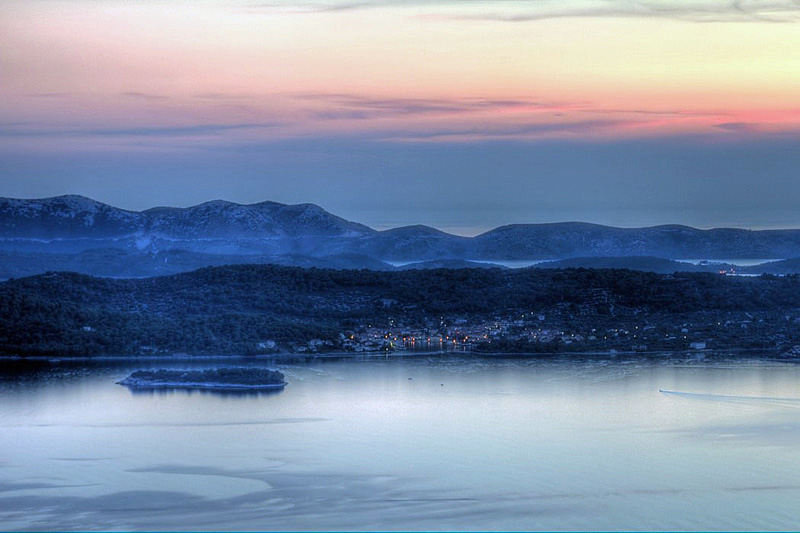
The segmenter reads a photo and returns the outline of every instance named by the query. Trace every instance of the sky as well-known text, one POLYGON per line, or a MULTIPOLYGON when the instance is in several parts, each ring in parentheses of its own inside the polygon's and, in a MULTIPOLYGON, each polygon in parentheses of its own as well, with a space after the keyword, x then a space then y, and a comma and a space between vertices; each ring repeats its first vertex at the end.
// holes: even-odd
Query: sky
POLYGON ((126 209, 139 210, 161 205, 188 206, 206 201, 315 203, 336 214, 380 229, 419 223, 469 236, 503 224, 581 221, 629 227, 673 223, 703 227, 800 228, 800 0, 265 0, 1 0, 0 5, 0 196, 26 199, 78 193, 126 209))

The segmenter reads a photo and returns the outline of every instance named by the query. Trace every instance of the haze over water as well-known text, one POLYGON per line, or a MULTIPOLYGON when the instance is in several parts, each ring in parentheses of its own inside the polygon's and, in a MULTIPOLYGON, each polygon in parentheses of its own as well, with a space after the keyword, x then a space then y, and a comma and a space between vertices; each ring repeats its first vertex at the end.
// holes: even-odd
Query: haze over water
POLYGON ((139 361, 110 366, 59 363, 4 376, 0 382, 0 528, 18 530, 137 529, 348 529, 352 530, 451 529, 733 530, 797 529, 796 504, 800 495, 800 400, 798 367, 786 363, 658 358, 622 360, 503 359, 439 356, 377 360, 335 360, 278 366, 290 384, 279 394, 240 396, 179 392, 137 395, 114 383, 135 368, 201 366, 208 363, 139 361))

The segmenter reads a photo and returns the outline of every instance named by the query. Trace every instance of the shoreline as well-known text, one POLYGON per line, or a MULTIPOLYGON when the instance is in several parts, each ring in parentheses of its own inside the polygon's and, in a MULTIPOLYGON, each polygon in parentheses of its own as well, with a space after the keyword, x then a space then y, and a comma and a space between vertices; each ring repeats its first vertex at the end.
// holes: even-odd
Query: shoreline
POLYGON ((747 348, 731 349, 680 350, 668 351, 621 351, 531 352, 489 352, 467 351, 424 351, 396 350, 392 352, 372 352, 368 353, 340 352, 323 352, 314 354, 281 352, 273 354, 251 355, 236 354, 224 355, 115 355, 93 356, 43 356, 1 355, 0 361, 10 361, 19 362, 30 361, 55 363, 62 362, 97 362, 152 361, 203 361, 246 360, 259 361, 343 359, 364 360, 395 359, 438 356, 444 358, 456 356, 465 357, 522 358, 548 358, 556 356, 571 357, 602 357, 609 358, 637 356, 644 358, 656 356, 679 356, 697 358, 704 358, 710 356, 748 354, 760 354, 762 358, 780 358, 787 361, 793 361, 793 357, 782 357, 778 350, 747 348))

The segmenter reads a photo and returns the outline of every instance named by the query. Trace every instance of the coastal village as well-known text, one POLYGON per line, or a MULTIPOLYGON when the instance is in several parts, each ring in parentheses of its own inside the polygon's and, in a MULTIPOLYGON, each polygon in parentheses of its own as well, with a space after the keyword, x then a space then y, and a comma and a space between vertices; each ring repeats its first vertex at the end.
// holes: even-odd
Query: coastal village
MULTIPOLYGON (((758 312, 690 313, 677 322, 674 315, 658 315, 635 309, 617 310, 619 315, 599 316, 595 306, 573 306, 561 304, 554 309, 523 311, 513 315, 485 317, 453 316, 409 320, 397 317, 383 324, 365 322, 342 332, 333 340, 313 339, 307 342, 292 343, 289 348, 293 353, 319 353, 333 351, 360 353, 405 352, 552 353, 608 353, 691 352, 698 354, 715 350, 768 350, 794 357, 800 353, 800 311, 796 314, 758 312)), ((273 340, 258 346, 268 352, 278 351, 279 346, 273 340)))

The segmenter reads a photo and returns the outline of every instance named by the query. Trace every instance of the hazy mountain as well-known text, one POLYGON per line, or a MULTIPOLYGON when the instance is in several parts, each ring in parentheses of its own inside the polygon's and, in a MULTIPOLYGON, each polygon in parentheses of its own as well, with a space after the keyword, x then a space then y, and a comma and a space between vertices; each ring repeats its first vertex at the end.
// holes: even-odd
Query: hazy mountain
MULTIPOLYGON (((503 226, 471 238, 456 236, 426 226, 416 225, 381 231, 338 217, 313 204, 288 205, 272 202, 243 205, 218 200, 187 208, 159 207, 139 212, 123 210, 80 196, 62 196, 53 198, 26 200, 0 198, 0 250, 3 254, 0 277, 15 277, 52 270, 73 270, 98 275, 139 276, 178 272, 206 266, 243 263, 272 263, 313 267, 387 269, 386 261, 428 263, 414 268, 433 265, 480 266, 469 261, 558 260, 560 266, 606 266, 665 272, 673 270, 713 270, 717 267, 696 268, 656 258, 775 259, 800 257, 800 230, 755 231, 736 229, 702 230, 685 226, 671 225, 643 228, 620 228, 584 223, 563 223, 503 226), (633 256, 638 259, 609 259, 633 256), (562 260, 581 258, 577 263, 562 260)), ((792 264, 770 266, 777 271, 796 270, 792 264)))
POLYGON ((27 200, 0 198, 0 237, 5 241, 10 239, 31 240, 80 239, 101 239, 112 238, 143 231, 144 226, 141 214, 120 209, 80 196, 69 195, 51 198, 27 200))
POLYGON ((376 233, 366 226, 345 220, 329 213, 318 206, 311 204, 287 205, 274 202, 265 202, 248 205, 243 205, 222 201, 212 201, 184 209, 172 208, 155 208, 140 213, 145 222, 144 228, 148 233, 184 239, 206 239, 211 238, 234 239, 255 239, 288 237, 292 238, 313 237, 354 237, 376 233))
POLYGON ((718 229, 702 230, 686 226, 668 225, 644 228, 618 228, 586 223, 555 223, 557 224, 513 225, 500 227, 475 237, 473 241, 472 253, 483 259, 549 259, 577 257, 648 256, 672 258, 761 258, 782 258, 800 255, 800 230, 772 230, 756 231, 740 229, 718 229))
POLYGON ((377 233, 372 228, 337 217, 312 204, 288 205, 271 202, 243 205, 221 201, 214 201, 187 208, 155 208, 140 212, 126 211, 79 196, 62 196, 52 198, 32 200, 0 199, 0 248, 7 250, 52 252, 78 252, 94 248, 119 248, 152 252, 177 249, 222 254, 268 254, 299 252, 312 252, 332 239, 351 239, 377 233))
POLYGON ((107 248, 87 250, 77 253, 57 253, 0 251, 0 280, 29 276, 52 271, 67 271, 103 277, 133 278, 182 273, 205 267, 244 264, 270 264, 308 268, 394 270, 392 265, 363 255, 346 254, 316 257, 294 254, 270 255, 236 255, 210 254, 177 250, 164 251, 156 254, 132 252, 121 249, 107 248))
POLYGON ((800 273, 800 258, 792 258, 783 260, 768 262, 756 265, 738 268, 737 272, 745 274, 757 275, 762 274, 784 275, 789 274, 796 274, 800 273))
POLYGON ((471 239, 452 235, 421 224, 396 228, 374 233, 368 238, 358 240, 347 244, 355 251, 388 261, 419 261, 439 259, 463 259, 469 257, 471 239))

